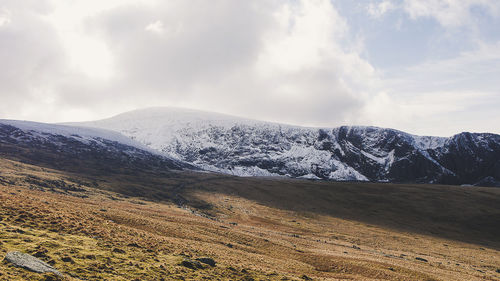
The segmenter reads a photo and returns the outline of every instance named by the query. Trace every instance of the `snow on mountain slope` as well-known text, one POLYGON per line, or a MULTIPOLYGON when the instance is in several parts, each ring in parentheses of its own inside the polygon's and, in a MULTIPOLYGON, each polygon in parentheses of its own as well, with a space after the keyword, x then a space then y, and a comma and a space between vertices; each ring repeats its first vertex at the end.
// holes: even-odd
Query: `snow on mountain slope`
POLYGON ((327 178, 341 180, 368 180, 363 175, 350 167, 331 157, 329 152, 316 149, 312 146, 310 140, 316 137, 316 129, 252 120, 220 114, 179 108, 151 108, 122 114, 105 120, 75 124, 108 129, 120 132, 152 148, 163 152, 175 158, 192 163, 204 169, 242 176, 288 176, 297 177, 316 174, 310 169, 319 163, 335 167, 327 178), (274 167, 266 167, 266 163, 275 163, 274 167))
POLYGON ((40 149, 71 157, 93 157, 97 159, 107 160, 114 163, 118 160, 122 161, 149 162, 152 160, 171 168, 189 168, 191 165, 166 157, 160 152, 150 148, 115 131, 96 128, 83 127, 62 125, 13 120, 4 120, 0 119, 0 143, 2 145, 0 152, 5 153, 8 145, 22 146, 36 149, 40 149))
POLYGON ((486 169, 484 165, 495 166, 497 160, 485 155, 489 162, 485 163, 480 159, 475 160, 466 172, 464 167, 454 164, 459 161, 464 149, 468 149, 469 153, 480 152, 485 146, 492 150, 494 155, 500 154, 498 135, 484 134, 476 134, 465 140, 459 139, 462 134, 449 138, 411 135, 397 130, 373 127, 353 126, 344 126, 336 128, 310 128, 252 120, 222 114, 177 108, 148 108, 121 114, 111 118, 102 120, 75 124, 117 131, 151 148, 183 161, 191 163, 204 169, 242 176, 285 176, 303 178, 341 180, 417 182, 450 183, 473 183, 487 176, 499 177, 496 170, 486 169), (485 168, 487 172, 469 172, 485 168), (458 142, 468 144, 452 146, 458 142), (449 155, 454 153, 456 157, 449 155))
POLYGON ((83 127, 52 124, 34 122, 28 121, 12 120, 0 119, 0 124, 9 125, 17 128, 27 133, 29 132, 34 136, 41 138, 45 138, 52 134, 74 139, 86 143, 93 141, 109 140, 140 149, 158 153, 158 151, 156 151, 115 131, 98 128, 83 127))
POLYGON ((164 144, 183 136, 190 132, 196 132, 208 130, 213 127, 231 129, 235 124, 244 125, 251 127, 272 127, 276 128, 280 126, 279 124, 268 123, 221 114, 180 108, 148 108, 148 109, 132 111, 107 119, 96 121, 77 123, 67 123, 74 125, 108 129, 120 132, 149 146, 161 151, 164 144))

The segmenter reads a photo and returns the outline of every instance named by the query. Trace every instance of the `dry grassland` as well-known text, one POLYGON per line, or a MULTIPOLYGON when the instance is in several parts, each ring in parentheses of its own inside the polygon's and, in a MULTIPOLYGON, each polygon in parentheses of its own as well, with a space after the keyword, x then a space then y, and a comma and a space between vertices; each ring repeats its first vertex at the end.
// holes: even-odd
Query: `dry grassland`
POLYGON ((500 190, 486 188, 466 189, 455 187, 321 183, 275 179, 242 179, 209 174, 181 173, 150 178, 139 175, 90 176, 83 174, 65 172, 5 159, 0 159, 0 280, 263 280, 500 280, 500 239, 497 235, 499 215, 500 190), (32 273, 1 260, 8 250, 29 253, 51 264, 65 275, 61 278, 53 275, 32 273), (211 257, 218 265, 192 269, 182 264, 184 260, 211 257), (146 181, 144 190, 157 190, 141 194, 141 181, 146 181), (436 211, 442 212, 434 217, 426 214, 436 211), (422 201, 415 203, 415 196, 422 196, 422 201))

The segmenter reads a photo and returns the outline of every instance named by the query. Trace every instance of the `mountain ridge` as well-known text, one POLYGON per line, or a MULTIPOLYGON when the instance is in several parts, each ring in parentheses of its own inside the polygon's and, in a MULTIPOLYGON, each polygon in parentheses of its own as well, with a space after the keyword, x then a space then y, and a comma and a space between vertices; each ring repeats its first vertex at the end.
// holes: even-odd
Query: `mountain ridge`
POLYGON ((117 131, 153 149, 207 170, 242 176, 285 176, 299 178, 359 181, 436 183, 457 184, 474 184, 489 178, 492 185, 498 185, 500 179, 500 148, 500 136, 495 134, 463 132, 450 137, 419 136, 392 129, 369 126, 342 126, 334 128, 306 127, 254 120, 223 114, 171 107, 157 107, 132 111, 102 120, 69 124, 75 125, 102 128, 117 131), (461 163, 466 160, 471 163, 461 163))
POLYGON ((324 126, 302 125, 276 121, 270 121, 225 113, 189 108, 173 106, 155 106, 151 107, 148 107, 131 110, 116 114, 112 116, 96 120, 72 122, 59 122, 54 124, 74 126, 95 127, 88 124, 114 119, 121 117, 130 117, 134 115, 141 116, 146 113, 151 115, 151 117, 165 114, 167 112, 179 114, 192 114, 196 113, 197 115, 206 117, 209 116, 217 117, 221 121, 229 119, 245 121, 251 124, 256 123, 268 124, 286 127, 302 128, 307 129, 330 129, 343 127, 358 128, 365 128, 386 129, 399 132, 418 137, 435 138, 442 138, 444 139, 453 137, 453 136, 465 133, 478 134, 489 134, 498 135, 497 133, 473 131, 464 131, 453 134, 449 136, 427 135, 423 135, 407 132, 401 129, 386 127, 375 125, 352 125, 324 126))

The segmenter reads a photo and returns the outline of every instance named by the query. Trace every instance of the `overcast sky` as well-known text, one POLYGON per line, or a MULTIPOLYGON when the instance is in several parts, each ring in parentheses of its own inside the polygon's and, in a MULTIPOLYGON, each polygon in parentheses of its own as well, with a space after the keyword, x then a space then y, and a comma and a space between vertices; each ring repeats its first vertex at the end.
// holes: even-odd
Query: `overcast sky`
POLYGON ((463 131, 500 133, 500 1, 496 0, 275 0, 160 0, 0 0, 0 118, 21 119, 48 122, 81 121, 105 118, 125 111, 152 106, 178 106, 219 112, 258 119, 310 126, 369 125, 394 128, 418 134, 447 136, 463 131))

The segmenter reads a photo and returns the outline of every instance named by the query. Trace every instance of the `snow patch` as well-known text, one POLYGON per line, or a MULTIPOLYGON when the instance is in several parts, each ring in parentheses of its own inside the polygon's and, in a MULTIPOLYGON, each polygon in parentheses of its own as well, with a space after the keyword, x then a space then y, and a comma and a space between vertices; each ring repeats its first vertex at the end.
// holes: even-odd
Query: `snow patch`
POLYGON ((150 153, 159 154, 159 152, 137 142, 115 131, 97 128, 82 127, 41 123, 28 121, 10 120, 0 119, 0 124, 8 125, 16 128, 26 133, 30 133, 33 137, 44 139, 48 139, 49 136, 62 136, 73 139, 86 144, 93 142, 102 144, 103 139, 104 140, 115 142, 150 152, 150 153))

